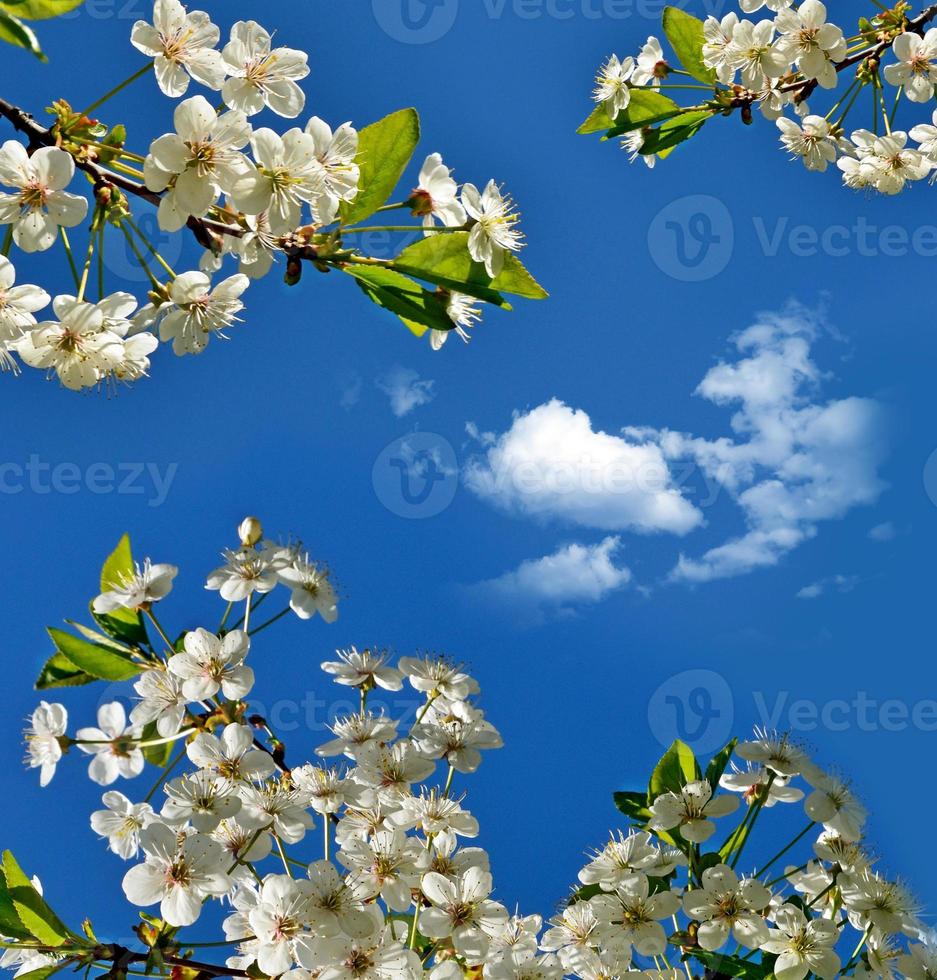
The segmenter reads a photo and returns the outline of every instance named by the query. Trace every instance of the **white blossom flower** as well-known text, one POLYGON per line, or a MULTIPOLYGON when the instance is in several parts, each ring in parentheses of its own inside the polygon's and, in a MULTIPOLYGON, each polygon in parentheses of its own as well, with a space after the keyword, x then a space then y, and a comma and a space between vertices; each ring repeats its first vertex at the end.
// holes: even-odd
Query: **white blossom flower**
POLYGON ((475 838, 479 832, 478 820, 470 813, 462 809, 461 802, 443 795, 437 788, 425 789, 417 796, 404 797, 400 802, 400 808, 388 818, 390 823, 405 830, 419 827, 427 838, 442 836, 475 838))
POLYGON ((25 731, 27 751, 27 763, 30 768, 40 768, 40 784, 43 788, 48 785, 54 775, 57 764, 63 753, 61 741, 65 736, 68 717, 66 708, 61 704, 42 701, 31 716, 30 724, 25 731))
POLYGON ((724 84, 729 84, 734 80, 736 69, 731 56, 731 45, 735 29, 740 19, 734 11, 725 15, 721 20, 712 15, 708 16, 703 25, 704 42, 701 53, 703 63, 715 71, 717 79, 724 84))
POLYGON ((253 547, 225 550, 222 556, 226 563, 214 571, 207 578, 206 589, 219 591, 222 598, 229 602, 239 602, 256 592, 262 594, 271 591, 278 583, 278 572, 284 567, 284 563, 273 550, 266 548, 259 550, 253 547))
POLYGON ((462 187, 461 201, 468 215, 474 222, 470 232, 468 246, 471 257, 477 262, 483 263, 490 278, 495 278, 502 272, 506 252, 519 250, 523 246, 522 234, 515 226, 521 217, 514 209, 513 201, 505 196, 495 181, 491 180, 481 193, 474 184, 467 183, 462 187))
POLYGON ((826 8, 820 0, 805 0, 796 8, 787 8, 779 11, 775 24, 780 35, 777 47, 787 60, 796 64, 807 79, 816 79, 822 88, 834 88, 838 82, 835 64, 844 58, 847 50, 847 42, 840 27, 826 21, 827 13, 826 8))
POLYGON ((810 819, 822 824, 827 831, 836 833, 845 840, 854 842, 860 839, 867 814, 865 809, 844 782, 832 775, 820 772, 811 773, 805 776, 814 789, 805 802, 805 810, 810 819))
POLYGON ((809 759, 805 752, 793 743, 786 734, 781 734, 755 729, 755 740, 740 743, 736 749, 736 755, 747 761, 761 765, 780 776, 791 777, 799 774, 809 765, 809 759))
POLYGON ((200 732, 186 747, 188 758, 201 769, 234 783, 264 779, 276 772, 276 767, 270 755, 254 746, 254 737, 251 728, 245 725, 233 723, 225 726, 220 737, 207 732, 200 732))
POLYGON ((259 785, 246 785, 241 788, 242 809, 237 820, 247 827, 258 829, 269 829, 287 844, 294 844, 303 839, 307 830, 313 826, 313 820, 306 810, 305 794, 298 790, 290 789, 280 782, 268 781, 259 785))
POLYGON ((236 817, 243 803, 237 793, 234 783, 224 778, 216 778, 214 774, 201 771, 170 780, 164 787, 167 799, 160 813, 162 820, 172 826, 190 823, 198 833, 211 833, 222 820, 236 817))
POLYGON ((251 146, 257 167, 246 172, 234 186, 232 197, 238 209, 253 215, 266 214, 271 231, 275 234, 283 234, 300 226, 302 204, 315 202, 323 194, 325 186, 325 174, 316 154, 315 143, 309 134, 298 128, 290 129, 281 136, 271 129, 256 129, 251 139, 251 146))
POLYGON ((338 684, 347 686, 364 688, 369 690, 378 687, 393 691, 401 690, 403 684, 401 672, 397 669, 386 665, 390 655, 386 650, 376 652, 366 648, 359 652, 353 645, 348 651, 336 650, 339 661, 335 662, 329 661, 321 663, 322 670, 331 675, 338 684))
POLYGON ((350 838, 344 842, 337 856, 339 862, 350 871, 349 883, 364 899, 380 896, 392 911, 404 912, 411 905, 411 890, 419 886, 420 876, 430 860, 426 850, 416 839, 407 837, 400 829, 377 831, 370 839, 350 838))
POLYGON ((740 71, 743 84, 749 89, 758 90, 764 86, 766 79, 780 78, 788 70, 789 62, 783 53, 772 44, 776 28, 771 20, 764 20, 754 23, 750 21, 742 20, 735 25, 731 42, 726 50, 726 61, 729 66, 740 71))
POLYGON ((140 726, 155 722, 159 736, 167 738, 178 733, 182 726, 187 701, 182 688, 183 680, 170 671, 159 668, 152 668, 143 671, 133 687, 142 700, 131 710, 130 718, 133 724, 140 726))
POLYGON ((803 980, 810 973, 822 980, 832 980, 839 972, 842 963, 833 949, 839 939, 839 931, 835 924, 827 919, 819 918, 808 919, 800 909, 790 904, 784 904, 772 915, 777 928, 770 931, 769 937, 760 944, 762 949, 778 956, 773 969, 774 976, 779 980, 803 980))
POLYGON ((641 956, 658 956, 663 953, 667 943, 666 935, 659 921, 672 917, 680 907, 680 898, 668 890, 650 895, 648 877, 639 872, 620 884, 612 894, 601 894, 591 900, 599 925, 599 934, 604 944, 632 946, 641 956))
POLYGON ((296 555, 290 564, 277 570, 277 579, 291 589, 290 607, 300 619, 306 620, 312 618, 318 613, 326 623, 333 623, 338 619, 337 596, 329 578, 328 570, 312 562, 308 555, 301 556, 296 555))
POLYGON ((801 158, 807 169, 822 172, 836 159, 836 138, 832 135, 830 124, 823 117, 812 115, 803 118, 801 126, 784 116, 777 119, 776 124, 781 132, 780 141, 794 159, 801 158))
POLYGON ((142 751, 135 745, 140 736, 140 729, 132 724, 128 726, 125 710, 121 703, 116 701, 100 706, 97 712, 97 727, 86 727, 77 731, 76 738, 80 750, 93 756, 89 764, 89 778, 101 785, 108 785, 116 781, 118 777, 133 778, 142 772, 145 762, 142 751))
POLYGON ((599 70, 596 76, 596 86, 593 93, 593 100, 604 106, 609 117, 614 120, 630 104, 631 92, 629 84, 635 65, 634 59, 629 56, 622 61, 613 53, 599 70))
MULTIPOLYGON (((420 960, 415 951, 409 950, 395 933, 392 924, 380 929, 379 912, 375 911, 373 915, 376 927, 367 938, 338 937, 325 939, 316 944, 316 980, 411 980, 422 975, 420 960)), ((296 980, 311 980, 311 976, 296 980)))
MULTIPOLYGON (((857 130, 851 136, 859 162, 859 169, 863 171, 868 186, 873 186, 881 193, 892 195, 899 193, 908 181, 924 179, 934 167, 932 161, 920 151, 907 148, 907 133, 900 131, 893 131, 885 136, 878 136, 866 130, 857 130)), ((838 165, 842 165, 848 157, 839 159, 838 165)))
POLYGON ((725 795, 713 797, 711 785, 705 779, 685 785, 680 793, 668 792, 660 795, 651 805, 652 818, 648 824, 652 829, 667 830, 677 828, 684 839, 694 843, 701 843, 710 838, 717 828, 711 818, 724 817, 734 812, 739 807, 739 799, 725 795))
POLYGON ((517 957, 526 957, 535 955, 538 951, 538 938, 543 924, 541 915, 526 915, 514 914, 489 933, 490 940, 488 958, 488 964, 506 955, 517 957))
POLYGON ((454 951, 470 965, 476 965, 484 961, 489 949, 489 937, 508 917, 507 909, 489 898, 492 888, 492 879, 490 873, 472 867, 461 878, 451 879, 433 871, 424 875, 420 887, 433 907, 423 911, 420 917, 420 928, 425 935, 433 939, 451 939, 454 951))
POLYGON ((184 651, 169 658, 168 669, 183 680, 183 692, 189 700, 197 701, 213 697, 220 689, 226 698, 235 700, 245 697, 253 686, 254 676, 252 669, 244 665, 243 661, 249 652, 250 642, 248 635, 241 630, 232 630, 222 639, 202 628, 186 633, 184 640, 184 651))
POLYGON ((51 301, 50 295, 38 286, 26 284, 15 287, 15 270, 11 261, 5 256, 0 256, 0 368, 5 369, 16 366, 9 353, 31 328, 37 324, 34 313, 48 305, 51 301))
POLYGON ((655 863, 658 854, 649 832, 632 830, 626 835, 620 832, 617 838, 613 836, 601 851, 597 852, 587 865, 579 871, 578 879, 583 885, 598 884, 606 891, 613 891, 619 885, 632 878, 636 872, 644 872, 655 863))
POLYGON ((861 846, 855 842, 847 840, 838 834, 824 831, 818 838, 813 847, 816 855, 822 860, 837 864, 844 870, 848 872, 862 871, 872 862, 861 846))
POLYGON ((799 788, 790 786, 790 777, 777 776, 761 766, 750 766, 744 771, 732 764, 732 771, 726 773, 720 778, 719 787, 741 794, 748 805, 761 801, 762 806, 769 808, 779 803, 791 803, 798 802, 804 798, 804 792, 799 788))
POLYGON ((746 13, 753 13, 764 7, 774 12, 778 12, 791 6, 793 0, 739 0, 739 7, 746 13))
POLYGON ((457 664, 442 655, 425 655, 423 656, 406 656, 399 658, 398 667, 414 689, 432 697, 441 696, 453 700, 463 700, 468 697, 479 693, 479 687, 476 681, 457 664))
POLYGON ((305 95, 297 82, 309 74, 308 57, 304 52, 286 47, 272 48, 270 34, 255 21, 239 21, 232 26, 230 42, 221 50, 229 77, 222 89, 222 96, 226 104, 249 115, 257 114, 266 106, 281 117, 294 118, 304 109, 305 95))
POLYGON ((170 925, 180 927, 190 925, 198 919, 205 897, 225 895, 231 884, 225 869, 227 858, 221 846, 211 839, 201 834, 180 835, 163 824, 154 822, 140 832, 140 844, 145 854, 145 862, 130 869, 123 879, 123 890, 130 903, 146 907, 160 902, 160 915, 170 925))
MULTIPOLYGON (((210 836, 223 847, 232 864, 236 861, 248 863, 255 863, 264 859, 272 852, 273 841, 269 833, 246 827, 235 818, 221 820, 210 836)), ((253 878, 248 869, 241 864, 231 873, 233 878, 238 878, 243 875, 243 880, 253 882, 253 878)), ((249 929, 242 933, 235 933, 234 936, 245 936, 249 934, 249 929)))
POLYGON ((443 226, 456 227, 463 225, 466 220, 466 212, 458 198, 458 185, 451 175, 452 171, 444 164, 440 153, 433 153, 426 157, 420 172, 417 186, 410 198, 408 203, 414 216, 421 217, 426 235, 431 234, 437 219, 443 226))
POLYGON ((445 297, 446 301, 446 312, 454 325, 451 330, 430 329, 430 342, 432 350, 438 350, 442 348, 451 333, 455 333, 467 344, 471 339, 468 332, 481 318, 482 314, 480 306, 475 305, 476 301, 470 296, 456 292, 447 292, 445 297))
POLYGON ((225 76, 225 69, 220 52, 214 49, 220 38, 220 30, 211 21, 208 14, 202 11, 187 11, 179 0, 154 0, 153 25, 142 20, 136 21, 131 32, 131 42, 135 48, 148 57, 153 58, 157 82, 163 93, 172 98, 182 97, 188 89, 190 76, 210 89, 220 90, 225 76))
POLYGON ((307 889, 310 917, 318 935, 331 937, 342 934, 355 938, 364 938, 372 935, 374 928, 374 919, 364 908, 361 898, 356 892, 341 876, 330 860, 320 860, 310 864, 307 870, 309 885, 307 889))
POLYGON ((72 390, 95 386, 121 363, 124 350, 123 340, 118 334, 105 328, 105 316, 100 306, 80 301, 73 297, 65 295, 54 298, 53 309, 58 320, 42 321, 18 343, 17 351, 24 362, 30 366, 55 372, 63 386, 72 390))
POLYGON ((464 702, 439 698, 432 703, 420 722, 414 726, 411 736, 423 753, 430 759, 444 758, 453 768, 462 773, 473 773, 481 763, 481 750, 500 748, 504 745, 501 736, 493 725, 485 719, 483 713, 464 702))
POLYGON ((837 882, 850 922, 858 930, 874 929, 878 933, 887 935, 899 933, 916 937, 923 927, 918 917, 919 906, 902 883, 890 880, 868 869, 852 874, 843 873, 838 877, 837 882))
POLYGON ((544 933, 539 947, 551 953, 575 947, 586 948, 596 945, 598 922, 593 905, 588 901, 580 901, 566 906, 560 913, 549 920, 550 928, 544 933))
POLYGON ((925 103, 932 100, 937 82, 937 28, 930 28, 923 36, 912 32, 905 32, 896 37, 892 43, 892 50, 898 62, 885 66, 884 73, 887 81, 894 86, 903 86, 906 97, 912 102, 925 103))
POLYGON ((770 905, 771 895, 765 886, 753 879, 740 880, 734 871, 725 864, 719 864, 702 872, 701 887, 686 892, 683 897, 683 906, 687 915, 699 922, 698 942, 706 950, 715 951, 723 946, 731 934, 736 941, 749 949, 756 949, 768 939, 768 928, 760 913, 770 905))
POLYGON ((319 117, 312 117, 304 129, 313 138, 317 158, 323 170, 324 186, 322 191, 312 204, 313 219, 316 224, 327 225, 334 221, 338 213, 340 202, 353 200, 357 194, 360 177, 360 168, 356 162, 359 140, 358 133, 348 121, 333 132, 330 126, 319 117))
POLYGON ((25 252, 41 251, 53 246, 61 227, 69 228, 80 224, 87 216, 88 202, 84 197, 65 191, 71 181, 75 170, 74 160, 69 153, 56 147, 41 147, 30 156, 23 145, 12 139, 0 145, 0 184, 15 188, 15 193, 0 193, 0 225, 13 224, 13 241, 25 252))
POLYGON ((628 973, 631 965, 630 947, 619 947, 611 949, 601 948, 597 950, 590 947, 570 946, 560 950, 559 955, 564 968, 571 974, 584 980, 612 980, 628 973))
POLYGON ((899 968, 901 975, 909 980, 933 980, 937 975, 937 943, 932 933, 925 936, 923 942, 912 944, 909 948, 909 952, 899 959, 899 968))
POLYGON ((645 143, 645 133, 640 129, 636 129, 624 135, 621 141, 621 149, 629 154, 629 163, 634 163, 639 158, 643 161, 646 167, 653 169, 656 165, 658 156, 654 153, 641 153, 642 149, 645 143))
POLYGON ((294 784, 306 797, 312 809, 321 814, 330 814, 337 813, 345 806, 357 807, 370 804, 374 797, 373 793, 354 778, 335 769, 307 764, 291 769, 291 779, 294 784))
POLYGON ((101 797, 106 809, 93 812, 91 816, 91 827, 98 835, 108 840, 108 849, 125 860, 136 856, 138 852, 140 831, 153 821, 155 815, 151 806, 147 803, 133 803, 121 793, 116 791, 108 791, 101 797))
POLYGON ((631 76, 631 83, 636 86, 643 86, 649 84, 658 87, 662 79, 666 78, 670 71, 670 67, 664 57, 660 42, 655 36, 649 36, 642 48, 635 62, 635 66, 631 76))
POLYGON ((149 191, 164 192, 158 208, 159 227, 167 231, 180 231, 190 216, 203 217, 222 193, 230 194, 240 177, 248 171, 250 166, 242 151, 251 137, 251 127, 245 115, 238 110, 228 110, 219 115, 204 96, 195 96, 178 104, 174 112, 175 133, 166 134, 153 141, 143 166, 145 183, 149 191))
POLYGON ((148 557, 142 567, 136 563, 133 573, 124 574, 118 582, 95 598, 92 604, 94 612, 106 614, 121 608, 136 610, 161 600, 171 591, 173 580, 178 572, 178 567, 168 564, 152 564, 148 557))
POLYGON ((240 298, 250 282, 245 275, 237 274, 225 279, 212 288, 210 277, 198 270, 180 274, 169 286, 171 304, 160 308, 160 339, 164 342, 172 341, 174 353, 180 356, 202 353, 213 334, 225 339, 224 330, 239 319, 237 315, 245 306, 240 298))
POLYGON ((395 721, 369 712, 363 712, 336 719, 330 728, 335 738, 316 749, 316 755, 327 757, 343 754, 354 760, 365 747, 395 740, 397 734, 395 721))

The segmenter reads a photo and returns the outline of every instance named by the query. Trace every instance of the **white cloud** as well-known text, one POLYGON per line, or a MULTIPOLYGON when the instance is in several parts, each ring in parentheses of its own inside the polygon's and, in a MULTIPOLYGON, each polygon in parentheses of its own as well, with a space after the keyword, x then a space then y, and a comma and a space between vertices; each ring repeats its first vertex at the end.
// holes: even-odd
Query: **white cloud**
POLYGON ((887 542, 896 538, 898 534, 897 530, 893 523, 889 521, 875 526, 868 533, 868 537, 872 540, 878 542, 887 542))
POLYGON ((820 316, 792 303, 783 312, 762 314, 753 325, 733 337, 734 355, 709 369, 695 393, 715 405, 732 410, 726 434, 715 438, 628 425, 617 436, 594 430, 588 415, 555 399, 514 417, 512 426, 502 434, 469 432, 482 446, 481 454, 466 466, 465 482, 480 498, 509 513, 609 531, 664 532, 683 536, 703 525, 703 511, 683 494, 673 474, 691 465, 736 504, 743 522, 742 530, 697 556, 679 555, 668 579, 696 583, 744 574, 775 565, 796 548, 817 535, 822 522, 841 519, 855 507, 873 504, 886 487, 878 472, 887 452, 884 409, 876 400, 859 397, 825 398, 821 390, 829 378, 815 363, 811 349, 821 333, 830 332, 820 316))
POLYGON ((340 396, 339 406, 347 411, 354 407, 359 402, 362 390, 362 377, 356 372, 351 372, 339 378, 340 396))
POLYGON ((400 366, 394 366, 376 380, 377 387, 388 396, 393 414, 399 418, 405 416, 414 409, 430 402, 435 395, 433 388, 435 381, 421 379, 416 371, 400 366))
POLYGON ((810 347, 822 327, 815 316, 794 305, 781 314, 764 314, 758 323, 733 338, 740 357, 734 363, 721 363, 709 371, 696 392, 713 403, 737 408, 730 422, 734 436, 710 440, 668 431, 659 433, 660 445, 669 460, 694 459, 708 477, 722 483, 741 509, 748 530, 694 559, 681 555, 671 575, 676 580, 698 582, 737 575, 775 564, 786 554, 818 533, 818 523, 843 518, 853 507, 875 503, 885 486, 877 473, 887 451, 883 410, 875 400, 853 397, 823 402, 819 390, 824 377, 810 357, 810 347))
POLYGON ((851 592, 860 582, 859 576, 853 575, 849 576, 838 574, 820 580, 799 590, 795 597, 801 599, 815 599, 832 590, 844 594, 851 592))
POLYGON ((616 565, 613 560, 621 545, 619 537, 611 536, 594 545, 572 544, 561 547, 551 555, 522 562, 517 568, 498 577, 468 587, 467 593, 480 601, 508 609, 529 622, 540 622, 549 615, 573 615, 580 606, 598 603, 612 593, 626 586, 631 580, 631 570, 616 565))
POLYGON ((471 424, 466 429, 485 447, 483 453, 469 462, 464 472, 466 485, 481 498, 503 510, 534 518, 559 520, 574 525, 608 531, 669 532, 683 536, 702 522, 702 514, 675 488, 669 467, 659 447, 652 442, 621 437, 595 430, 588 415, 555 399, 526 413, 515 413, 512 427, 502 434, 480 433, 471 424))

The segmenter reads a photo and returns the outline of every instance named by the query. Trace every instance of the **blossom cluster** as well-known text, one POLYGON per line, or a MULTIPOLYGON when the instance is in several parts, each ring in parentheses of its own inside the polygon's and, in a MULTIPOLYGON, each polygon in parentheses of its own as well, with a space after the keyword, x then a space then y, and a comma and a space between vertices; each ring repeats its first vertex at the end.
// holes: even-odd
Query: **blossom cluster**
MULTIPOLYGON (((100 707, 96 724, 69 736, 66 708, 43 701, 27 730, 28 760, 47 785, 63 753, 73 746, 90 755, 89 777, 104 786, 140 775, 148 761, 162 770, 142 800, 108 788, 90 824, 112 853, 130 864, 122 883, 127 900, 147 911, 149 944, 166 963, 216 976, 289 977, 293 980, 561 980, 612 980, 638 974, 649 980, 676 980, 682 967, 759 980, 931 978, 937 970, 937 943, 922 923, 920 907, 903 884, 880 871, 864 839, 867 811, 844 779, 819 767, 790 736, 758 730, 748 742, 731 741, 703 770, 688 747, 677 741, 653 770, 647 792, 616 793, 616 803, 633 823, 587 856, 572 893, 553 916, 523 915, 495 895, 488 853, 474 844, 481 828, 467 806, 462 783, 503 740, 477 703, 481 688, 462 666, 442 655, 420 654, 394 659, 386 650, 348 648, 320 666, 334 682, 357 693, 358 709, 332 719, 328 738, 317 745, 285 745, 262 717, 250 713, 255 636, 289 612, 335 621, 335 594, 325 573, 296 547, 266 542, 255 519, 239 528, 241 543, 205 583, 228 604, 219 629, 189 629, 173 642, 161 622, 163 605, 173 588, 178 569, 166 564, 134 565, 125 545, 105 565, 103 592, 91 603, 98 624, 116 635, 138 635, 136 701, 128 716, 118 700, 100 707), (197 921, 211 900, 227 907, 223 940, 208 945, 231 948, 222 965, 198 963, 178 932, 197 921), (376 709, 373 693, 411 689, 415 708, 401 719, 376 709), (288 607, 258 628, 254 611, 282 583, 291 593, 288 607), (762 826, 799 810, 808 822, 793 838, 762 826), (145 618, 161 638, 150 644, 138 629, 145 618), (243 615, 228 628, 233 608, 243 603, 243 615)), ((32 970, 106 960, 109 949, 72 933, 59 947, 9 939, 2 963, 21 975, 32 970)), ((158 973, 150 951, 129 955, 158 973)), ((83 664, 73 644, 61 649, 83 664)))
POLYGON ((918 106, 934 102, 937 83, 937 27, 927 27, 937 11, 934 7, 909 20, 909 5, 902 2, 860 20, 857 31, 850 36, 829 18, 821 0, 739 0, 740 10, 701 21, 681 11, 666 11, 663 24, 683 68, 669 62, 659 38, 649 37, 637 57, 610 56, 598 73, 594 96, 604 118, 592 120, 580 132, 606 130, 622 137, 623 148, 652 167, 662 153, 695 134, 708 118, 740 110, 748 122, 753 105, 778 126, 782 148, 812 171, 824 172, 832 163, 841 171, 843 183, 850 188, 867 188, 890 195, 937 172, 937 114, 906 129, 897 128, 896 115, 903 100, 918 106), (846 129, 846 122, 863 92, 872 103, 873 128, 846 129), (711 93, 694 106, 682 107, 662 94, 669 89, 696 89, 711 93), (823 115, 811 111, 808 100, 819 90, 831 91, 842 88, 842 94, 823 115), (642 93, 633 119, 628 117, 636 91, 642 93), (647 90, 656 97, 648 104, 647 90))
MULTIPOLYGON (((266 111, 281 119, 294 119, 304 112, 306 98, 299 83, 310 73, 305 52, 275 45, 270 33, 255 21, 238 21, 219 50, 220 30, 203 11, 189 11, 177 0, 154 0, 153 23, 137 22, 130 33, 133 46, 149 60, 142 69, 82 113, 59 101, 51 108, 57 122, 46 130, 12 107, 2 113, 41 146, 31 152, 16 138, 0 144, 0 226, 7 226, 0 259, 0 367, 18 369, 19 362, 54 374, 66 388, 79 389, 142 378, 160 341, 171 345, 177 355, 197 354, 241 319, 245 289, 279 264, 289 284, 299 281, 303 263, 350 272, 370 299, 397 314, 417 334, 427 333, 436 350, 454 330, 465 339, 481 315, 474 298, 489 302, 507 258, 523 246, 516 208, 497 182, 459 185, 438 152, 427 156, 415 187, 403 200, 385 203, 395 189, 418 139, 419 123, 413 109, 395 114, 360 133, 349 121, 335 127, 317 116, 284 131, 255 123, 254 117, 266 111), (427 237, 452 235, 466 254, 466 293, 459 292, 459 275, 436 273, 443 259, 429 248, 407 256, 409 273, 437 288, 429 292, 395 269, 395 260, 365 256, 357 247, 366 217, 395 208, 410 211, 427 237), (172 130, 152 140, 145 155, 128 151, 124 126, 108 127, 90 114, 133 81, 152 73, 165 96, 181 100, 193 82, 221 95, 220 105, 197 93, 175 103, 172 130), (15 285, 16 271, 9 255, 14 245, 24 253, 42 252, 59 243, 67 251, 74 279, 74 291, 48 291, 36 285, 15 285), (197 268, 176 273, 133 219, 137 199, 156 206, 159 229, 171 234, 190 229, 204 249, 197 268), (106 290, 105 245, 122 234, 150 283, 146 298, 106 290), (89 224, 86 258, 73 254, 69 230, 89 224), (218 281, 212 280, 229 261, 237 267, 218 281), (97 277, 97 299, 89 296, 97 277)), ((409 226, 386 225, 376 230, 407 231, 409 226)))

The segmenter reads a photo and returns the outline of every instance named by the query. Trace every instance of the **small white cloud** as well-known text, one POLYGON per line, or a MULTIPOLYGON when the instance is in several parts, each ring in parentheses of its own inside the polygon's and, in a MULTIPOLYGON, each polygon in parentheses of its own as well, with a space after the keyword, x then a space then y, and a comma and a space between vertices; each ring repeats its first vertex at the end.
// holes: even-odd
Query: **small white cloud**
POLYGON ((414 409, 430 402, 436 394, 433 390, 435 381, 422 379, 416 371, 400 366, 394 366, 375 381, 377 387, 388 396, 393 414, 399 418, 405 416, 414 409))
POLYGON ((847 576, 838 574, 820 580, 801 589, 795 596, 799 599, 815 599, 830 591, 846 594, 852 591, 860 582, 860 577, 855 575, 847 576))
POLYGON ((889 521, 878 525, 872 528, 868 533, 868 537, 872 540, 878 542, 887 542, 896 538, 898 533, 893 523, 889 521))
POLYGON ((655 443, 616 436, 595 429, 585 411, 571 408, 556 398, 525 413, 515 413, 512 427, 502 434, 480 433, 470 424, 466 429, 484 448, 484 453, 468 462, 464 473, 466 485, 479 497, 502 510, 540 519, 553 519, 584 527, 608 531, 669 532, 683 536, 702 522, 702 514, 675 486, 667 461, 655 443))
POLYGON ((498 577, 469 586, 466 591, 477 600, 511 610, 523 620, 531 623, 540 622, 549 616, 573 616, 580 606, 596 604, 632 581, 629 568, 616 565, 613 560, 621 545, 620 538, 612 536, 595 545, 574 543, 561 547, 551 555, 522 562, 517 568, 498 577))
POLYGON ((362 378, 356 371, 345 375, 339 379, 340 395, 339 403, 341 408, 347 411, 351 409, 359 402, 362 390, 362 378))

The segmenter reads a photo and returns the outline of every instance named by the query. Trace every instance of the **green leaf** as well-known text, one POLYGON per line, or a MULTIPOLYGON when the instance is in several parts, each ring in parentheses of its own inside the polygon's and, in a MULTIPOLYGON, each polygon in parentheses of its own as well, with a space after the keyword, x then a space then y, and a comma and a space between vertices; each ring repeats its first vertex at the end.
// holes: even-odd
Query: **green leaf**
POLYGON ((341 218, 343 225, 358 222, 370 216, 389 200, 414 152, 420 137, 420 121, 416 109, 408 108, 394 113, 359 131, 359 145, 356 161, 360 168, 359 191, 353 201, 341 204, 341 218))
POLYGON ((79 669, 60 653, 57 652, 46 661, 35 683, 36 689, 41 690, 56 688, 79 686, 93 682, 96 678, 79 669))
POLYGON ((678 103, 654 90, 641 88, 632 90, 629 104, 617 117, 604 138, 612 138, 638 128, 650 126, 679 114, 683 111, 678 103))
POLYGON ((11 851, 3 851, 2 868, 7 890, 18 918, 31 935, 41 944, 52 946, 60 946, 69 939, 68 930, 47 904, 17 863, 11 851))
POLYGON ((686 71, 694 78, 706 84, 714 84, 716 77, 715 71, 704 64, 702 58, 702 51, 704 43, 703 22, 698 18, 677 7, 669 6, 664 9, 662 21, 665 34, 686 71))
POLYGON ((614 801, 617 808, 634 821, 643 824, 650 818, 651 814, 648 808, 648 801, 647 794, 638 792, 622 791, 614 793, 614 801))
POLYGON ((706 109, 691 112, 684 113, 665 122, 656 130, 652 130, 646 134, 640 152, 645 155, 656 154, 664 158, 678 145, 693 137, 714 114, 706 109))
MULTIPOLYGON (((141 750, 146 761, 160 768, 165 767, 171 758, 174 745, 171 741, 159 745, 147 746, 141 750)), ((160 738, 155 722, 150 722, 143 727, 140 738, 144 741, 153 740, 160 738)))
POLYGON ((440 298, 409 278, 388 268, 375 266, 361 266, 350 264, 344 267, 344 271, 354 277, 361 290, 376 304, 396 314, 419 337, 429 328, 441 330, 451 330, 454 326, 440 298))
POLYGON ((704 778, 707 780, 714 791, 726 769, 733 753, 738 742, 738 738, 733 738, 721 751, 714 756, 707 767, 704 778))
POLYGON ((48 60, 40 48, 38 39, 32 29, 4 9, 0 8, 0 40, 25 49, 44 62, 48 60))
POLYGON ((683 741, 677 740, 666 751, 655 768, 650 779, 647 800, 651 803, 660 795, 667 792, 680 792, 685 785, 700 779, 699 768, 692 750, 683 741))
POLYGON ((112 681, 128 680, 140 673, 142 667, 129 658, 118 653, 115 649, 87 641, 81 638, 49 626, 47 630, 58 652, 76 667, 95 678, 112 681))
MULTIPOLYGON (((102 593, 121 586, 137 572, 133 558, 129 534, 124 533, 113 552, 107 558, 102 568, 100 580, 100 588, 102 593)), ((107 621, 113 621, 113 632, 99 619, 99 625, 112 635, 134 645, 139 645, 147 642, 146 632, 139 612, 124 608, 118 608, 107 614, 107 621), (124 624, 127 628, 122 635, 116 635, 119 628, 118 624, 124 624)))
POLYGON ((113 613, 106 614, 96 613, 92 608, 91 615, 95 621, 113 641, 117 641, 120 645, 132 647, 142 647, 150 644, 145 624, 142 617, 130 610, 117 610, 113 613), (120 618, 114 613, 118 612, 131 613, 132 623, 127 616, 120 618))
POLYGON ((80 6, 85 0, 5 0, 0 4, 0 8, 7 9, 13 7, 17 16, 30 20, 50 19, 60 16, 73 10, 80 6))
POLYGON ((578 128, 576 132, 581 135, 589 135, 607 130, 611 127, 615 125, 615 120, 608 113, 605 103, 600 103, 593 110, 587 118, 578 128))
POLYGON ((695 948, 690 956, 697 960, 713 973, 731 977, 738 977, 744 980, 764 980, 772 972, 770 966, 733 956, 726 955, 695 948))
POLYGON ((469 233, 460 231, 429 236, 405 248, 394 261, 394 268, 400 272, 486 301, 505 308, 510 308, 500 294, 505 292, 531 299, 544 299, 549 295, 527 271, 521 262, 511 253, 506 254, 504 266, 500 274, 494 279, 488 276, 484 264, 475 262, 468 251, 469 233))

